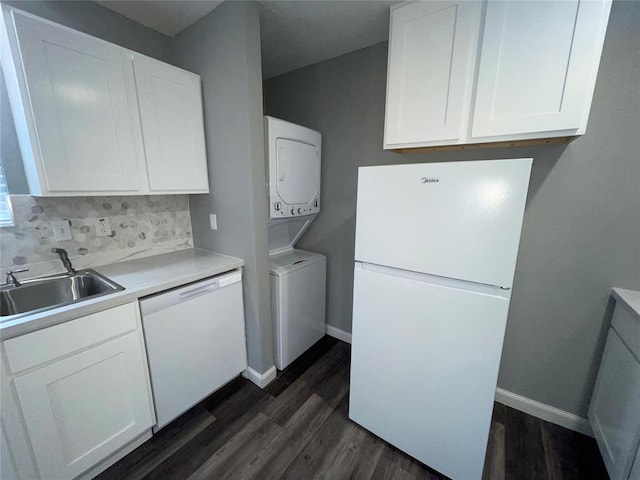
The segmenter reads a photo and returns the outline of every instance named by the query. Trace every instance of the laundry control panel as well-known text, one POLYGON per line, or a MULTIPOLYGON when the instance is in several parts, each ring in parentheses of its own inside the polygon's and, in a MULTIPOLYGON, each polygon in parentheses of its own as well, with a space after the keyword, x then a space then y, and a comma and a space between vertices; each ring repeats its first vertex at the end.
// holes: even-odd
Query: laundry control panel
POLYGON ((270 218, 281 218, 301 216, 316 214, 320 212, 320 202, 319 198, 314 199, 311 203, 307 204, 292 205, 288 205, 278 198, 274 198, 271 202, 271 207, 270 218))

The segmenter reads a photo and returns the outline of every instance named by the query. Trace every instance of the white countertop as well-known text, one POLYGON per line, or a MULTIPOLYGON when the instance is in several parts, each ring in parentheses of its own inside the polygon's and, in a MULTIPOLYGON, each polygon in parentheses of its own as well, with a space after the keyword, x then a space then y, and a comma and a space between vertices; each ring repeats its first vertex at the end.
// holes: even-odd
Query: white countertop
POLYGON ((200 249, 187 249, 174 252, 92 268, 125 288, 123 291, 34 314, 20 317, 13 320, 6 320, 0 324, 0 336, 3 340, 44 328, 136 300, 140 298, 238 268, 244 265, 244 260, 200 249))
POLYGON ((618 301, 624 302, 639 320, 640 318, 640 291, 636 291, 632 290, 617 288, 612 288, 612 296, 618 301))

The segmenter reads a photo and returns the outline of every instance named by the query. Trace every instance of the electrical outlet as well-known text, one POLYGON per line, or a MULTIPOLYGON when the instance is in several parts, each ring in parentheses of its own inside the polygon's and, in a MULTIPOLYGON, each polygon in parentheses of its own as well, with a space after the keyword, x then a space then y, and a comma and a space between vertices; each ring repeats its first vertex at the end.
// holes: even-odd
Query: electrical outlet
POLYGON ((210 226, 212 230, 217 230, 217 218, 216 214, 211 214, 209 215, 210 221, 210 226))
POLYGON ((95 223, 96 231, 96 236, 107 236, 111 235, 111 229, 109 219, 107 216, 102 218, 97 218, 95 223))
POLYGON ((53 232, 54 230, 54 236, 56 241, 64 241, 71 240, 72 238, 70 221, 65 219, 57 222, 52 222, 53 232))

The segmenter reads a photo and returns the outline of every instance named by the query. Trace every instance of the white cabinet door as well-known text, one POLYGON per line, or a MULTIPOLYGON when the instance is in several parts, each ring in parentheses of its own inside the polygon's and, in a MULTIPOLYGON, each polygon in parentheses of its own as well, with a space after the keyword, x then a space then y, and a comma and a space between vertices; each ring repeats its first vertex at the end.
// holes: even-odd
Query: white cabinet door
POLYGON ((133 53, 133 60, 145 149, 150 191, 205 193, 209 192, 204 132, 200 76, 139 54, 133 53))
POLYGON ((150 406, 140 332, 133 332, 75 355, 63 359, 15 378, 15 384, 39 470, 43 478, 71 479, 93 466, 153 426, 153 415, 150 406))
POLYGON ((417 2, 394 9, 391 15, 385 131, 385 148, 420 142, 456 140, 461 138, 467 121, 480 21, 480 2, 446 1, 442 2, 417 2))
POLYGON ((605 464, 612 480, 627 479, 632 463, 637 451, 640 432, 640 413, 638 409, 640 405, 640 364, 614 329, 610 329, 589 411, 589 418, 605 464))
POLYGON ((552 1, 499 1, 489 0, 487 9, 478 75, 472 137, 481 137, 541 132, 540 137, 545 137, 543 132, 568 130, 567 135, 583 133, 591 101, 610 4, 607 0, 595 1, 574 0, 552 1))
POLYGON ((134 129, 139 127, 136 123, 135 97, 131 98, 134 86, 131 69, 124 50, 117 46, 51 23, 12 11, 18 42, 20 55, 35 131, 31 135, 34 154, 39 160, 40 183, 46 183, 46 187, 41 186, 43 196, 50 192, 84 192, 89 191, 134 192, 139 189, 138 167, 141 153, 136 150, 134 129))

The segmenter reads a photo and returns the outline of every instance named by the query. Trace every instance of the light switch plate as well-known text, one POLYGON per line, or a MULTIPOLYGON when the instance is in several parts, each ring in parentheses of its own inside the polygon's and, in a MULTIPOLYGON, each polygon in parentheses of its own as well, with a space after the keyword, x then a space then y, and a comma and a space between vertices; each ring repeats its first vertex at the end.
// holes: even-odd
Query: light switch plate
POLYGON ((54 233, 54 237, 56 241, 64 241, 71 240, 72 238, 70 221, 66 219, 60 221, 52 222, 52 225, 54 233))
POLYGON ((216 214, 210 214, 209 216, 210 222, 210 226, 212 230, 217 230, 217 218, 216 214))
POLYGON ((109 219, 108 217, 103 217, 101 218, 97 218, 95 223, 96 231, 96 236, 107 236, 111 235, 111 229, 109 219))

